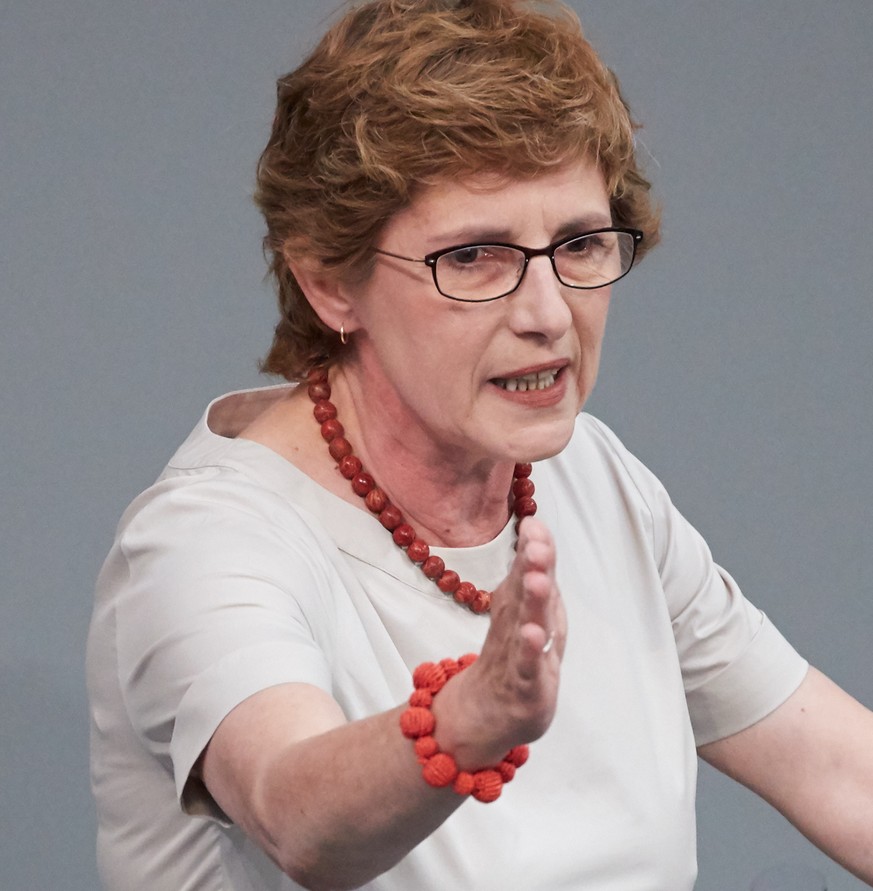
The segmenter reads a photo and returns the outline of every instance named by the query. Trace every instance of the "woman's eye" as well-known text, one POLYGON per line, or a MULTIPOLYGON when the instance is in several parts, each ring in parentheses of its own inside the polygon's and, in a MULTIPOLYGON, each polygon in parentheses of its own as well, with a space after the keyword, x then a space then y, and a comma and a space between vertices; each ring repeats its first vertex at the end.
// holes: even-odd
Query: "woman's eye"
POLYGON ((459 249, 450 253, 447 257, 450 261, 459 265, 470 265, 483 258, 487 253, 485 248, 480 246, 472 246, 459 249))
POLYGON ((595 238, 594 236, 586 236, 575 240, 568 243, 564 246, 567 251, 571 253, 584 253, 589 251, 596 247, 595 238))
POLYGON ((615 247, 616 243, 612 233, 603 233, 592 235, 588 235, 567 243, 563 248, 567 253, 578 257, 584 256, 597 257, 610 253, 615 247))

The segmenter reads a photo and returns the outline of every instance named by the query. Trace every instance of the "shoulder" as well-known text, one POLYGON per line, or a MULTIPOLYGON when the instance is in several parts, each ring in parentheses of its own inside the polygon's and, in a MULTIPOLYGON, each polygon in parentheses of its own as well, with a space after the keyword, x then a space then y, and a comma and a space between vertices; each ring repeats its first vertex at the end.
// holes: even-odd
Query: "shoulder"
POLYGON ((215 465, 166 474, 129 505, 97 583, 97 622, 113 622, 128 657, 148 651, 154 641, 188 638, 198 646, 213 632, 247 639, 289 633, 300 636, 295 629, 332 628, 337 608, 337 556, 331 543, 317 522, 289 499, 238 467, 215 465))
POLYGON ((250 564, 259 563, 264 570, 321 551, 316 523, 293 499, 293 482, 287 484, 285 491, 269 485, 258 471, 234 462, 189 468, 182 472, 169 468, 157 481, 134 500, 123 515, 116 538, 116 544, 126 555, 157 556, 185 552, 196 562, 197 557, 224 561, 232 557, 250 564))
POLYGON ((298 526, 305 530, 309 525, 299 506, 299 494, 305 484, 300 471, 269 448, 238 435, 246 424, 287 394, 289 387, 270 387, 227 394, 212 401, 189 435, 173 455, 156 481, 136 498, 125 512, 119 525, 119 537, 125 536, 131 528, 158 527, 178 532, 186 528, 190 531, 223 523, 245 522, 251 524, 260 522, 269 527, 298 526))
POLYGON ((132 502, 121 518, 112 549, 132 575, 188 577, 196 573, 253 572, 259 577, 277 580, 301 574, 305 567, 320 576, 326 567, 325 555, 332 550, 322 527, 300 503, 301 473, 270 450, 254 442, 217 435, 205 425, 206 414, 175 454, 157 480, 132 502))

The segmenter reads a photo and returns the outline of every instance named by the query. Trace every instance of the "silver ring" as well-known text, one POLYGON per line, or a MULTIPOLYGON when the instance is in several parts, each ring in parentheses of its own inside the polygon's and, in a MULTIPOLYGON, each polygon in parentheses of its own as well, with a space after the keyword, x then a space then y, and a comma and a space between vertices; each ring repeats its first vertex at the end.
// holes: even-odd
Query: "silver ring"
POLYGON ((548 654, 552 648, 554 644, 555 638, 555 632, 550 632, 549 636, 541 651, 544 654, 548 654))

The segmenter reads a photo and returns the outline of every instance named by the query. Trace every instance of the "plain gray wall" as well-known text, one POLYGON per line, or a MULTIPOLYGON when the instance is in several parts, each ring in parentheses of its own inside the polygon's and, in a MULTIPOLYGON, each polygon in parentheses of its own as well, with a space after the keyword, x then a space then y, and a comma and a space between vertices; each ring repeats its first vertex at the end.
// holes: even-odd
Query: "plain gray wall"
MULTIPOLYGON (((93 582, 124 504, 153 479, 212 395, 257 382, 256 361, 266 348, 275 313, 259 247, 261 224, 250 203, 254 162, 267 136, 276 77, 297 62, 335 3, 259 0, 244 4, 106 0, 6 0, 0 3, 0 324, 2 563, 5 580, 0 617, 0 890, 94 889, 93 814, 87 780, 87 726, 82 664, 93 582)), ((870 665, 873 387, 873 181, 869 163, 873 112, 873 4, 871 0, 575 1, 590 37, 619 76, 644 129, 640 135, 665 213, 663 245, 617 289, 600 383, 590 405, 666 483, 678 505, 706 535, 717 556, 806 656, 869 705, 873 705, 870 665)), ((705 768, 700 781, 700 891, 743 891, 763 868, 785 861, 820 869, 834 891, 864 887, 830 863, 755 797, 705 768)))

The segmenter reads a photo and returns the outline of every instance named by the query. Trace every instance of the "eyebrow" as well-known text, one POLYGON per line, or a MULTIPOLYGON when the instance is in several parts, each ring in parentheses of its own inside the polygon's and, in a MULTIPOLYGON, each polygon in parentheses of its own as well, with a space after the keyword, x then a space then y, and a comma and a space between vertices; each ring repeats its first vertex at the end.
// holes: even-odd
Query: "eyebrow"
POLYGON ((610 215, 598 214, 594 214, 589 216, 576 219, 559 228, 554 235, 552 241, 558 240, 575 234, 579 234, 613 226, 613 222, 610 215))
MULTIPOLYGON (((429 239, 434 246, 434 250, 453 245, 503 243, 518 243, 515 239, 512 230, 505 228, 482 228, 472 226, 456 230, 452 230, 429 239)), ((608 215, 600 214, 594 214, 569 221, 558 228, 550 240, 555 241, 575 234, 579 234, 612 226, 612 221, 608 215)))

